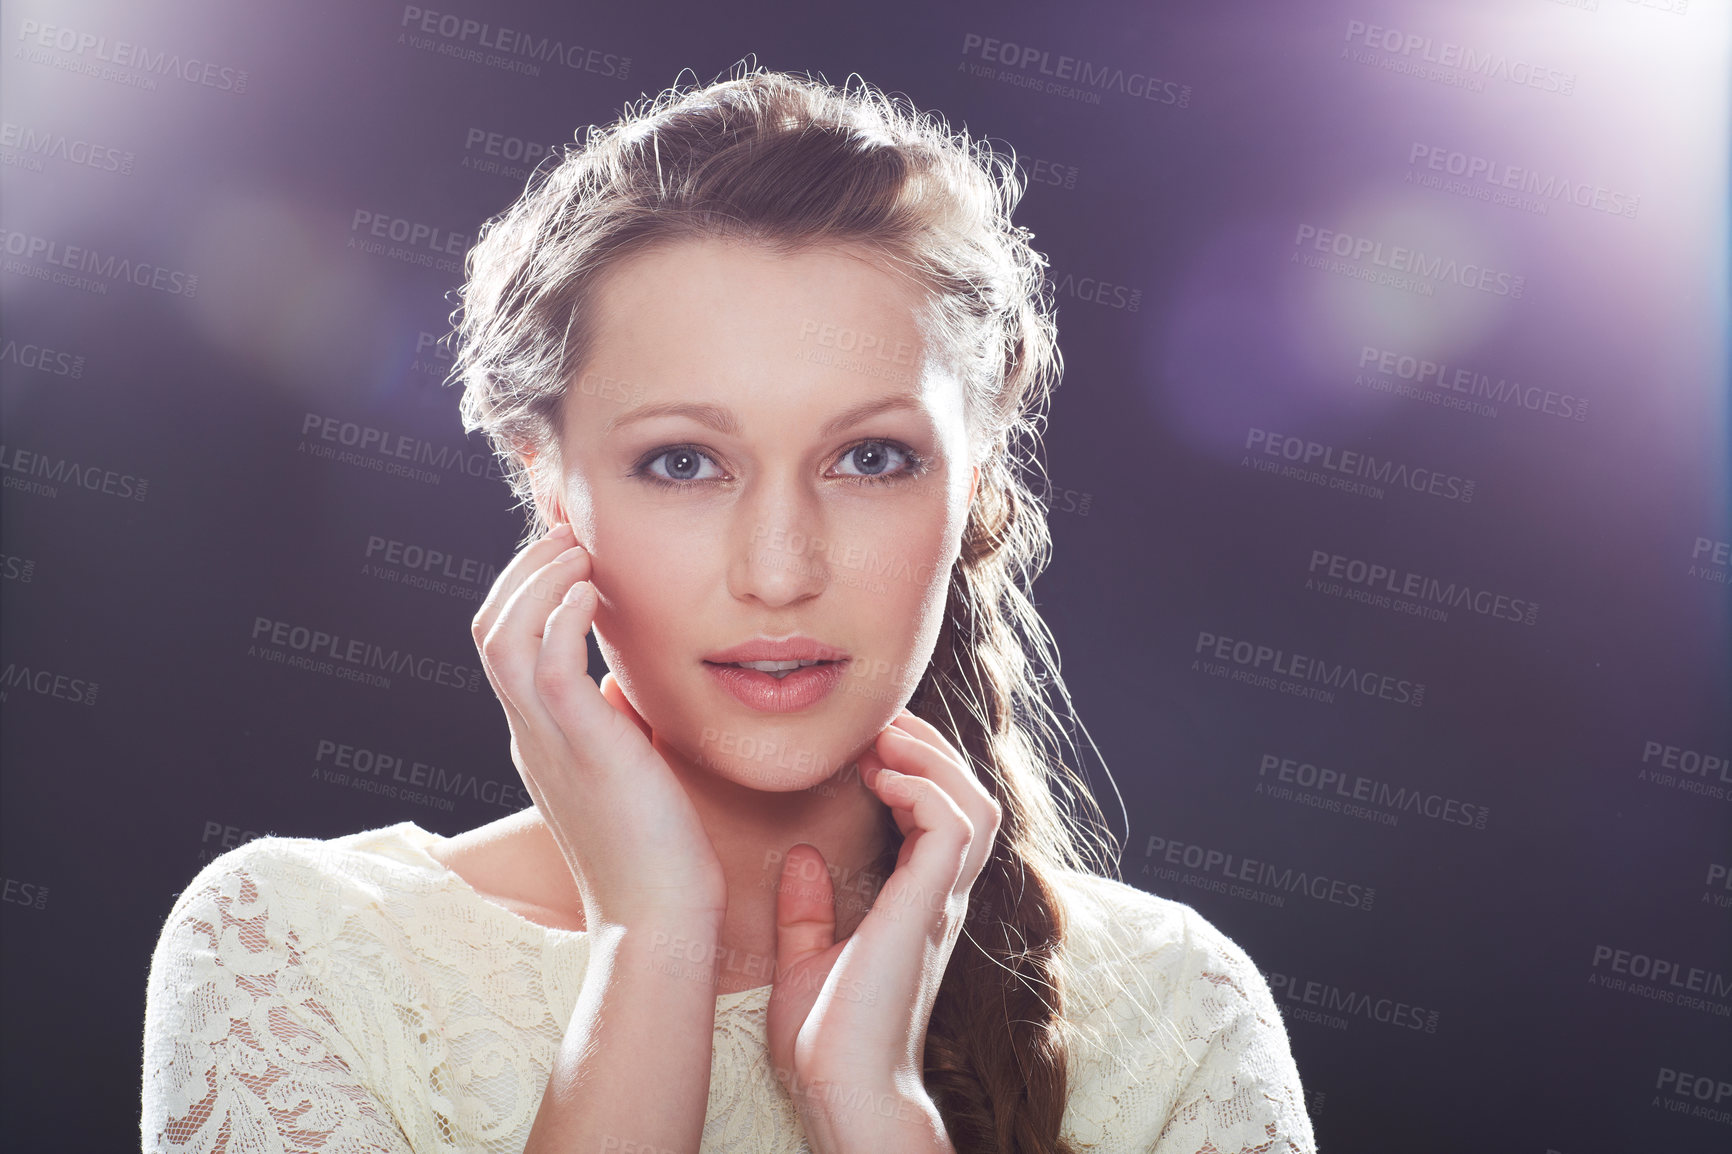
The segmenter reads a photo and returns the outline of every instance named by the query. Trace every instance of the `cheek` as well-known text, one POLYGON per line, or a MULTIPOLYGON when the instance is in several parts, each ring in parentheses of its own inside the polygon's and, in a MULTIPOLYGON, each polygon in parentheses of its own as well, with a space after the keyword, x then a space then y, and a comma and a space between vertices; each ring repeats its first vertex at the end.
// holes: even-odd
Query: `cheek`
POLYGON ((908 638, 922 632, 928 618, 941 609, 954 552, 942 530, 927 523, 913 526, 881 543, 881 556, 890 558, 885 574, 874 581, 888 631, 908 638))
POLYGON ((601 517, 592 538, 592 579, 603 600, 596 617, 596 631, 636 655, 654 653, 659 642, 691 633, 689 616, 707 603, 719 577, 713 562, 714 548, 686 534, 668 535, 657 532, 643 519, 621 518, 617 523, 601 517))
POLYGON ((869 650, 879 669, 909 670, 914 682, 927 663, 942 623, 951 571, 956 556, 958 529, 947 521, 943 510, 927 505, 875 521, 870 528, 851 538, 861 546, 852 550, 839 546, 829 557, 833 593, 849 606, 853 637, 869 650))

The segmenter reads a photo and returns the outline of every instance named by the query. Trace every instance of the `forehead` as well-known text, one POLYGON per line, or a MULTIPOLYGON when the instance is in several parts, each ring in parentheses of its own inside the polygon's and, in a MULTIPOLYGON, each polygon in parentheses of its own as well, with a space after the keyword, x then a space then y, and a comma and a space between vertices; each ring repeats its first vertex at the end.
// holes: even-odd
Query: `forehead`
POLYGON ((780 255, 750 242, 706 239, 669 242, 631 256, 609 271, 597 293, 587 367, 627 384, 633 397, 654 402, 675 393, 716 392, 743 398, 770 395, 786 400, 790 390, 830 392, 837 408, 859 400, 862 394, 923 392, 944 386, 927 323, 926 298, 918 285, 877 265, 864 249, 836 245, 780 255))

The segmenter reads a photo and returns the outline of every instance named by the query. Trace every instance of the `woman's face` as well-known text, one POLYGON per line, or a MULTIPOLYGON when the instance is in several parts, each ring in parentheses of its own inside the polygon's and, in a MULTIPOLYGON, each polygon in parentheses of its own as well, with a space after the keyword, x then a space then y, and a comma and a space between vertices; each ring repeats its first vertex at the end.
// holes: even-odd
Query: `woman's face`
POLYGON ((600 298, 592 356, 568 388, 562 410, 563 482, 557 498, 590 552, 599 601, 594 632, 607 664, 664 749, 692 767, 759 790, 792 791, 818 784, 854 760, 911 697, 933 651, 974 483, 961 384, 924 335, 915 288, 839 247, 780 257, 752 244, 680 241, 635 255, 612 270, 600 298), (825 662, 781 678, 734 664, 764 656, 825 662), (742 645, 796 639, 789 652, 731 653, 742 645))

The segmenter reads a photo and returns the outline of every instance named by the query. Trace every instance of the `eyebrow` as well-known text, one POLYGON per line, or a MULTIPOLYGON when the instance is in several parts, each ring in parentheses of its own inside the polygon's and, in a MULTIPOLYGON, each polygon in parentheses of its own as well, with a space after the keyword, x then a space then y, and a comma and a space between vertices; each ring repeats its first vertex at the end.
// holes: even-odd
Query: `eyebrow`
MULTIPOLYGON (((669 401, 646 404, 612 418, 603 429, 604 437, 631 423, 663 416, 684 416, 728 435, 739 435, 740 423, 732 410, 724 406, 707 403, 669 401)), ((820 437, 828 437, 868 418, 887 411, 920 410, 923 406, 919 396, 912 394, 898 394, 866 401, 843 412, 825 423, 819 430, 820 437)))

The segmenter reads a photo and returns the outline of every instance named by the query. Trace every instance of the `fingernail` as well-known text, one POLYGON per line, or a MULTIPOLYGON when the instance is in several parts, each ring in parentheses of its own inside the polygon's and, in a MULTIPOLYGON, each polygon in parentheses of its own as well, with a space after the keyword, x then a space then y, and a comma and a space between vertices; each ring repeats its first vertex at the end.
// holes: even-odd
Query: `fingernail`
POLYGON ((557 562, 563 562, 576 559, 586 553, 582 545, 570 547, 555 558, 557 562))
POLYGON ((575 607, 586 608, 593 593, 593 587, 588 581, 581 581, 573 584, 564 597, 564 602, 575 607))

